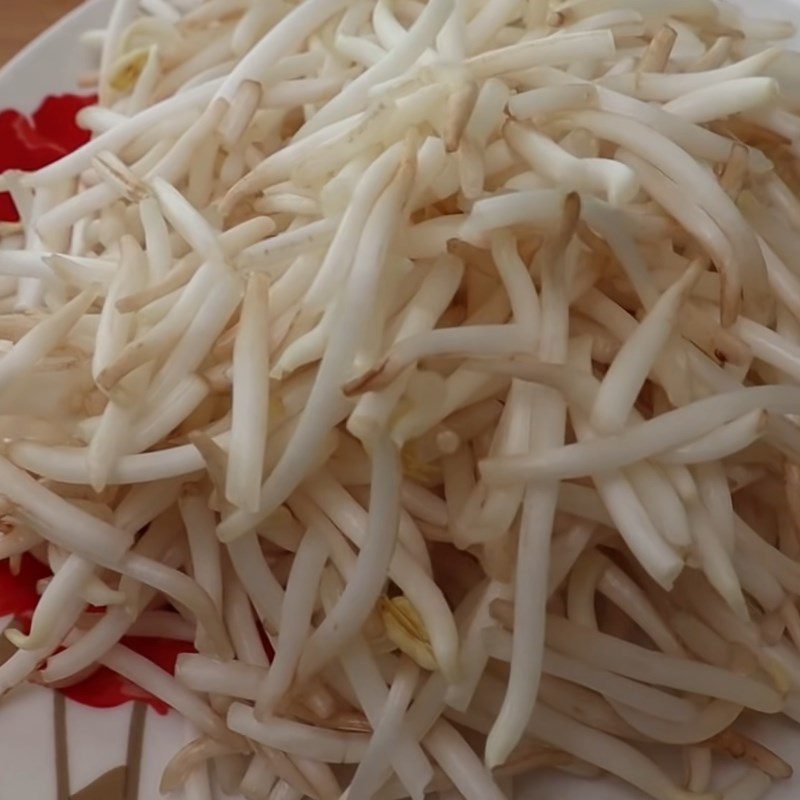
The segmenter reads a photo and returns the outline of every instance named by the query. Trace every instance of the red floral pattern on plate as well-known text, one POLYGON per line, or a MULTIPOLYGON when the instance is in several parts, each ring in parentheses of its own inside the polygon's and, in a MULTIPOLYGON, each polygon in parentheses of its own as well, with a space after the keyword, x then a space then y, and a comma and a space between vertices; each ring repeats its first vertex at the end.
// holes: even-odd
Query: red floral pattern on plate
MULTIPOLYGON (((158 713, 164 715, 170 710, 169 706, 146 692, 130 681, 105 667, 101 667, 89 677, 77 684, 61 689, 62 693, 72 700, 94 708, 113 708, 129 702, 141 701, 147 703, 158 713)), ((177 658, 181 653, 195 652, 191 644, 179 641, 140 637, 125 637, 122 643, 167 671, 174 675, 177 658)))
MULTIPOLYGON (((54 162, 76 149, 89 140, 91 134, 77 125, 77 114, 83 108, 97 102, 96 96, 67 95, 48 97, 30 118, 14 109, 0 111, 0 173, 8 169, 35 170, 54 162)), ((20 218, 9 194, 3 192, 0 196, 0 221, 14 222, 20 218)))
MULTIPOLYGON (((0 111, 0 174, 8 169, 35 170, 54 162, 78 148, 90 139, 90 133, 77 124, 78 111, 97 102, 96 96, 67 95, 49 96, 30 117, 12 109, 0 111)), ((110 708, 134 701, 146 702, 160 714, 168 713, 168 706, 126 679, 102 666, 85 679, 61 690, 69 699, 96 708, 110 708)), ((14 615, 24 628, 28 625, 39 598, 37 586, 40 581, 51 576, 50 570, 31 556, 24 555, 18 571, 12 571, 9 561, 0 563, 0 617, 14 615)), ((174 675, 177 656, 185 652, 193 652, 192 646, 186 642, 140 637, 126 637, 122 643, 174 675)), ((20 218, 10 195, 3 192, 0 196, 0 221, 14 222, 20 218)))
POLYGON ((9 561, 0 562, 0 618, 12 615, 18 618, 24 618, 30 615, 35 608, 39 598, 37 591, 37 585, 40 580, 50 577, 52 573, 48 568, 29 555, 24 555, 21 560, 20 570, 13 573, 9 561))
MULTIPOLYGON (((79 682, 59 689, 65 696, 79 703, 95 708, 113 708, 129 702, 141 701, 147 703, 159 714, 166 714, 169 710, 168 706, 139 687, 105 667, 100 667, 88 677, 79 682)), ((12 615, 20 622, 22 628, 27 629, 39 599, 36 584, 52 575, 48 568, 29 555, 24 555, 18 571, 12 572, 8 561, 0 562, 0 618, 12 615)), ((174 675, 177 658, 181 653, 196 652, 190 643, 149 637, 125 637, 121 643, 174 675)))

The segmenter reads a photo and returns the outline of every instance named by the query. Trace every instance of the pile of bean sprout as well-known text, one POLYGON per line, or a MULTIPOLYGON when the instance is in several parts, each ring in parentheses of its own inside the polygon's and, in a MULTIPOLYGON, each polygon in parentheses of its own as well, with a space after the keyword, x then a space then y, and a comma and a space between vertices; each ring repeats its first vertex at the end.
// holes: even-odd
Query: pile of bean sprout
POLYGON ((101 101, 79 113, 93 140, 50 167, 1 177, 23 220, 3 225, 0 258, 0 557, 15 566, 26 552, 52 568, 28 631, 5 631, 17 651, 0 668, 0 694, 29 681, 63 687, 107 666, 172 706, 195 725, 198 737, 171 760, 161 788, 204 800, 215 785, 251 800, 511 799, 515 777, 547 767, 591 779, 610 773, 657 800, 756 800, 792 768, 739 726, 749 712, 800 719, 800 58, 772 44, 793 33, 790 23, 751 18, 732 5, 702 0, 117 0, 107 29, 85 35, 100 67, 84 77, 101 101), (119 643, 131 631, 194 642, 173 676, 119 643))

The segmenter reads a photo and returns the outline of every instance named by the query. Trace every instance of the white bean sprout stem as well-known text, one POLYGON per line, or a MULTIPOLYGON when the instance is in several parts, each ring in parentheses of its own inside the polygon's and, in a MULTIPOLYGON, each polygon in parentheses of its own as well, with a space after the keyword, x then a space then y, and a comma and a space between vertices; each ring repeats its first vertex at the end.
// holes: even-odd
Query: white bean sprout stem
POLYGON ((800 719, 800 69, 780 42, 795 31, 790 22, 757 19, 720 0, 116 0, 107 30, 83 37, 97 59, 98 105, 78 117, 94 137, 75 152, 36 172, 0 175, 23 219, 0 229, 0 432, 0 559, 35 558, 51 569, 28 633, 5 631, 16 651, 0 668, 0 694, 31 680, 57 687, 103 665, 116 671, 185 715, 199 734, 169 765, 161 788, 207 798, 219 788, 251 799, 513 798, 513 776, 550 768, 593 778, 607 772, 657 800, 766 797, 792 767, 738 727, 743 714, 800 719), (172 676, 119 642, 129 633, 193 642, 172 676), (719 795, 712 790, 732 755, 748 768, 719 795), (652 761, 653 743, 673 752, 687 774, 652 761))

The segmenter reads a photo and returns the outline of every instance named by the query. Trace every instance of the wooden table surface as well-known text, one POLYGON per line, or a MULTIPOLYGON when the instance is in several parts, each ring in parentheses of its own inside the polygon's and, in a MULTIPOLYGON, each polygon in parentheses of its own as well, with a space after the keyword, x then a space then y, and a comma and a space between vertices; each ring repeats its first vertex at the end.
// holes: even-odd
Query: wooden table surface
POLYGON ((79 5, 83 0, 0 0, 0 65, 8 60, 26 44, 61 17, 79 5))

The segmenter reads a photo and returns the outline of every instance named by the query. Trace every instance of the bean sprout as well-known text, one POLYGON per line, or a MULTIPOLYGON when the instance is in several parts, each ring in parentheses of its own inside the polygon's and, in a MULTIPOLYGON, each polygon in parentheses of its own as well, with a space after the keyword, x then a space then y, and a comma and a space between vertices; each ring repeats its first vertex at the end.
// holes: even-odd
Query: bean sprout
POLYGON ((103 664, 175 708, 199 729, 199 737, 171 760, 161 788, 203 799, 223 791, 255 800, 422 798, 433 792, 476 800, 514 797, 510 776, 551 766, 586 776, 613 774, 656 800, 755 800, 791 774, 791 766, 735 727, 745 711, 800 720, 800 432, 800 215, 798 81, 795 59, 774 43, 791 34, 788 22, 751 18, 723 0, 305 0, 301 2, 117 0, 106 33, 93 33, 100 103, 79 116, 94 138, 61 161, 31 173, 6 172, 0 181, 18 205, 22 222, 0 230, 3 306, 0 315, 0 558, 13 564, 27 552, 52 568, 27 632, 5 632, 16 651, 0 668, 0 695, 31 679, 54 687, 103 664), (156 635, 194 644, 173 677, 120 643, 126 635, 156 635), (750 770, 716 795, 719 762, 743 758, 750 770), (682 755, 686 776, 649 759, 653 743, 682 755))

